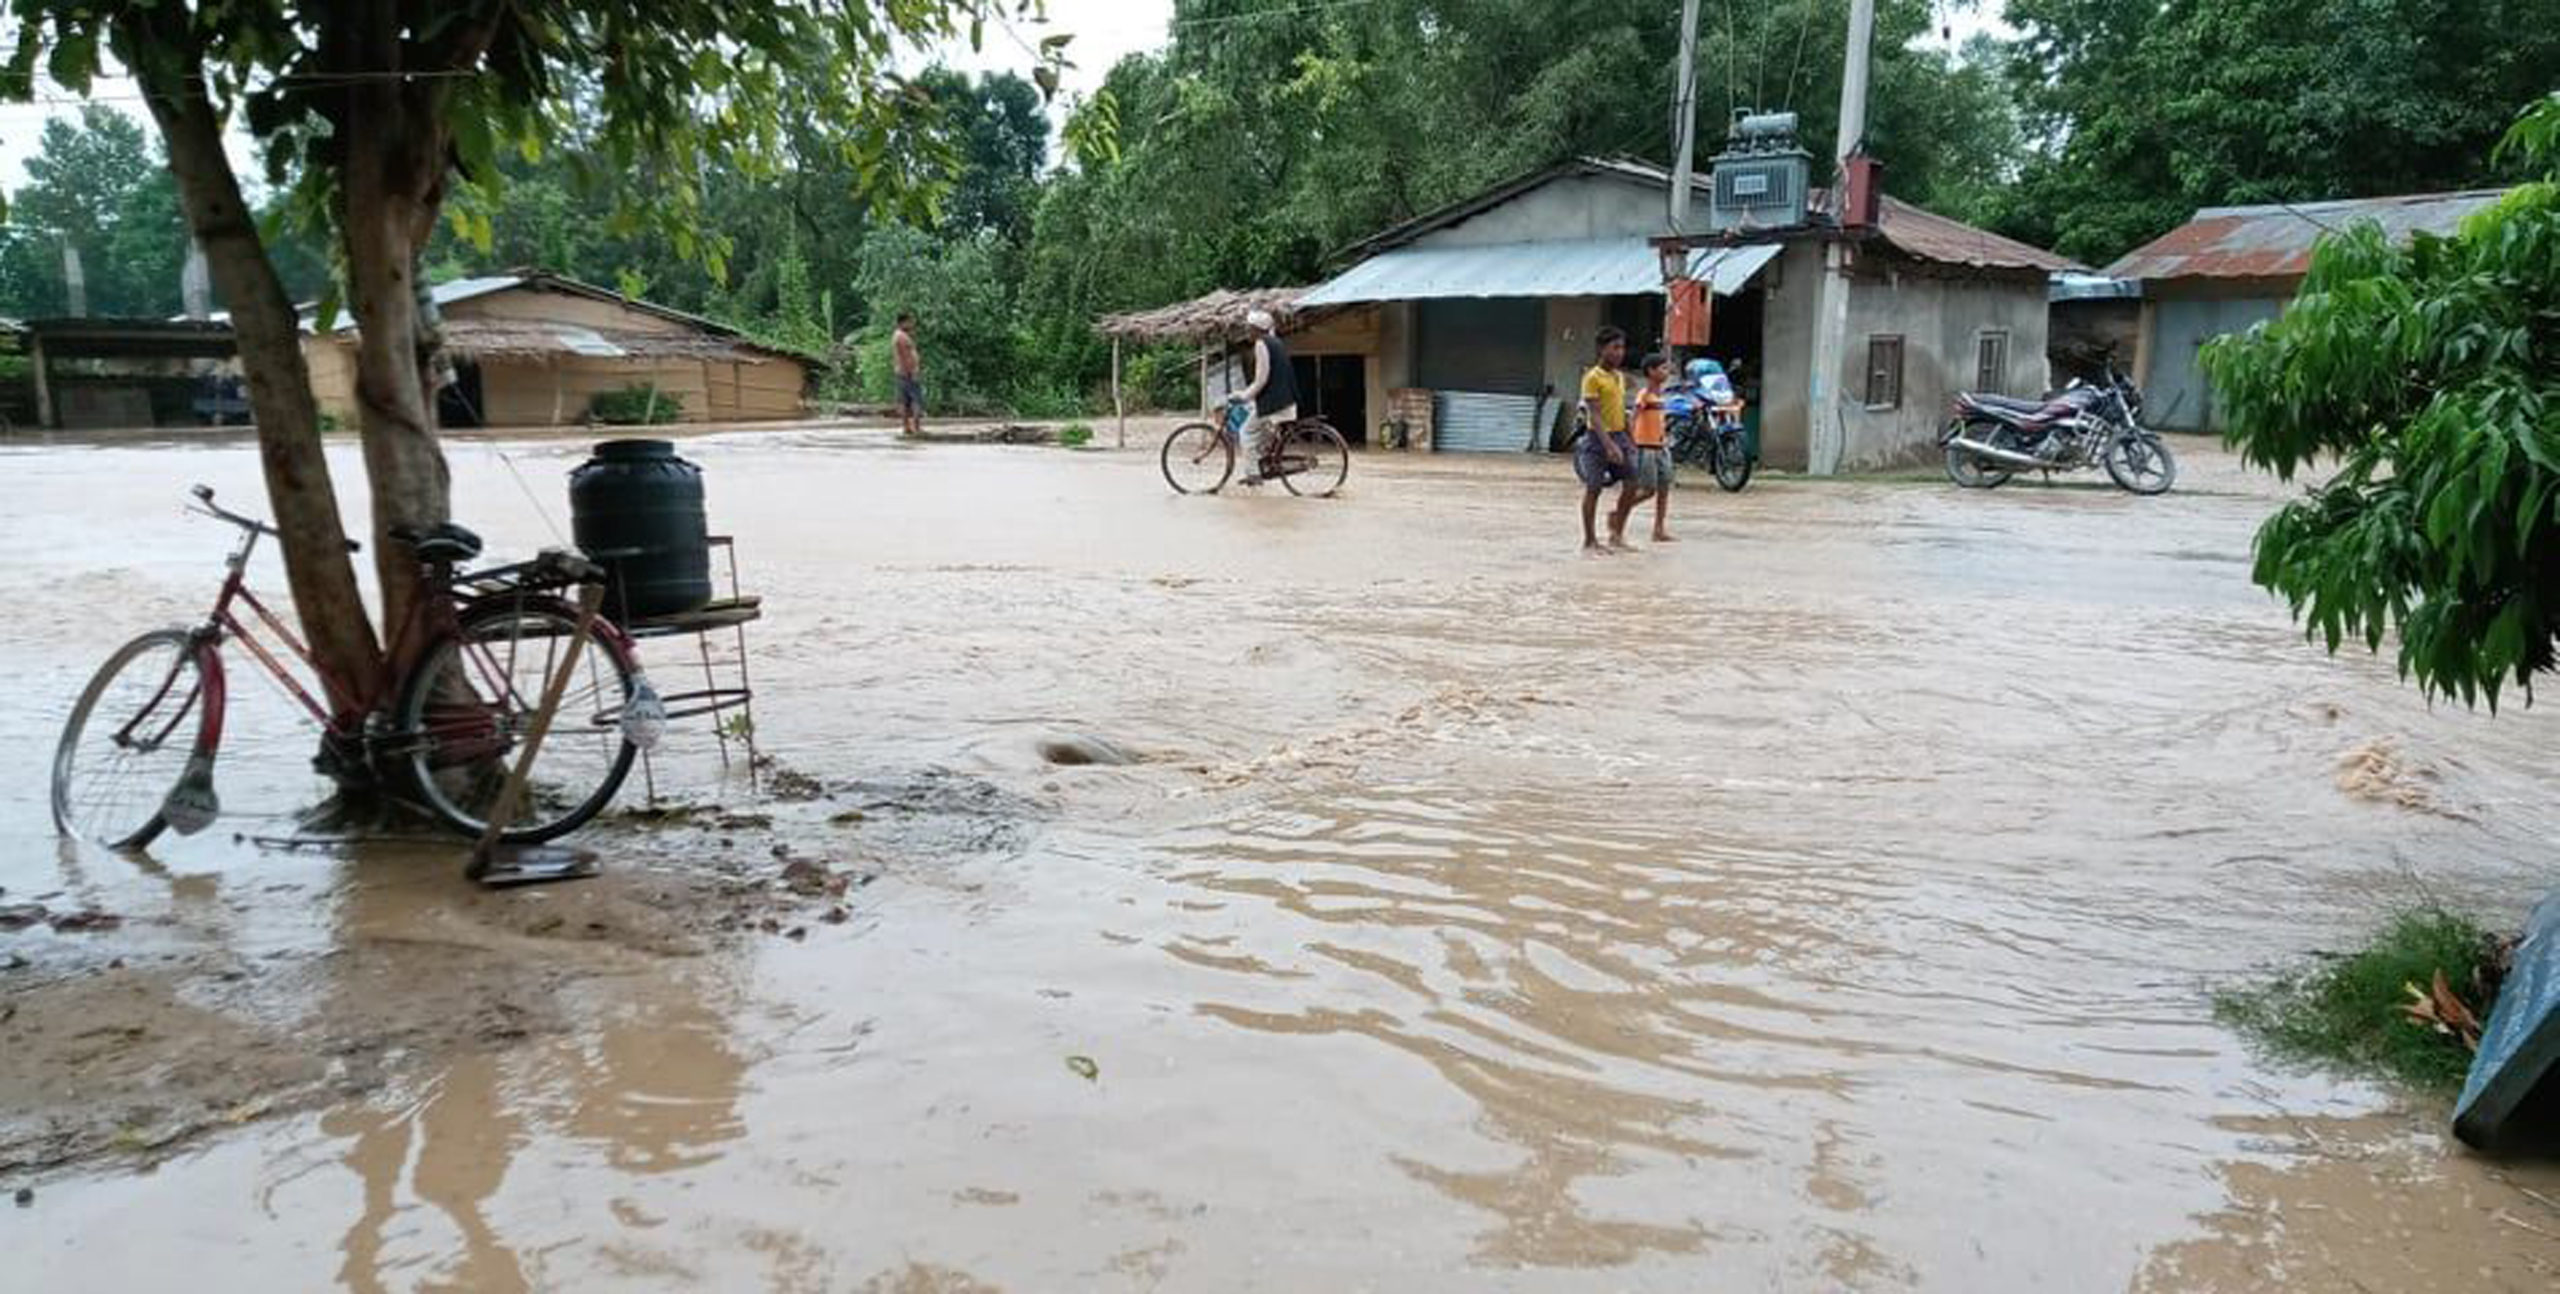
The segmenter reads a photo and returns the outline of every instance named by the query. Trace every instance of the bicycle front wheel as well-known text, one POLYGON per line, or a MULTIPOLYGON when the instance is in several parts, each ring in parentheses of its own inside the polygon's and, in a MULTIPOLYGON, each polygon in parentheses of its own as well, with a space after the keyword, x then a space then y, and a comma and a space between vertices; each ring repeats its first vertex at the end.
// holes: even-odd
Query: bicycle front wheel
POLYGON ((219 722, 210 719, 220 702, 208 693, 200 647, 184 630, 170 629, 145 634, 124 645, 104 663, 78 699, 61 736, 51 774, 52 811, 58 831, 70 836, 120 850, 148 846, 168 825, 163 808, 198 753, 209 758, 219 734, 219 722))
POLYGON ((1278 453, 1281 482, 1292 494, 1319 497, 1332 497, 1347 479, 1349 452, 1347 441, 1326 423, 1309 421, 1298 424, 1289 432, 1278 453))
POLYGON ((577 829, 609 804, 628 772, 637 750, 623 735, 621 720, 633 686, 633 667, 617 639, 594 632, 573 658, 569 653, 578 613, 565 604, 545 599, 488 604, 465 612, 458 632, 437 642, 403 684, 394 734, 416 793, 431 810, 458 830, 475 836, 485 830, 554 672, 568 664, 569 682, 503 841, 522 844, 542 843, 577 829))
POLYGON ((1179 494, 1214 494, 1225 485, 1234 468, 1236 452, 1234 442, 1215 428, 1203 422, 1178 427, 1165 441, 1160 455, 1162 471, 1169 485, 1179 494))

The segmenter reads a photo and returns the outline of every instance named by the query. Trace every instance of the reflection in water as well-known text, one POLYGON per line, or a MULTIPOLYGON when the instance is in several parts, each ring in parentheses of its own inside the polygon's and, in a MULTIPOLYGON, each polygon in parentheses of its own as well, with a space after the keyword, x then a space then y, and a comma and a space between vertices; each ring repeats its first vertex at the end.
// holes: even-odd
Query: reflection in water
MULTIPOLYGON (((669 1002, 615 1020, 591 1035, 559 1039, 511 1052, 462 1055, 431 1081, 423 1098, 403 1107, 356 1106, 323 1117, 321 1131, 348 1143, 341 1158, 363 1181, 363 1209, 342 1240, 341 1280, 352 1289, 375 1292, 408 1285, 389 1274, 420 1265, 433 1266, 433 1287, 477 1291, 522 1291, 543 1283, 526 1272, 525 1246, 488 1216, 517 1154, 530 1144, 564 1136, 593 1146, 616 1172, 668 1174, 712 1164, 745 1130, 735 1108, 745 1061, 731 1046, 716 1012, 679 992, 669 1002), (401 1220, 430 1205, 451 1225, 454 1243, 447 1243, 401 1220)), ((625 1226, 645 1231, 657 1224, 626 1204, 625 1226)))

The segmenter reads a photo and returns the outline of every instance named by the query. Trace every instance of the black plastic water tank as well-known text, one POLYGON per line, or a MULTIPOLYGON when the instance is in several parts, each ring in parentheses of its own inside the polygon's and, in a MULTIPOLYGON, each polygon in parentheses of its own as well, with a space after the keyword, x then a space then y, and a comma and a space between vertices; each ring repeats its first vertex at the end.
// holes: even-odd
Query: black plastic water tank
POLYGON ((708 602, 713 594, 702 475, 696 465, 677 456, 672 441, 629 438, 596 444, 591 459, 570 473, 574 541, 583 552, 612 572, 605 611, 619 620, 634 621, 688 612, 708 602))

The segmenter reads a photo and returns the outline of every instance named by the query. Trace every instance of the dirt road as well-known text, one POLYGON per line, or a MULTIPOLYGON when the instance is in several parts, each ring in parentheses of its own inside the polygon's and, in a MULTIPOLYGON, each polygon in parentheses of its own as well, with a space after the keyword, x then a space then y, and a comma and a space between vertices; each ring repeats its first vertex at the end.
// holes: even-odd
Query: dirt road
MULTIPOLYGON (((2560 715, 2431 710, 2380 661, 2324 658, 2247 579, 2247 539, 2275 495, 2198 445, 2181 494, 1765 480, 1741 496, 1683 492, 1674 548, 1582 560, 1561 464, 1362 458, 1341 500, 1171 498, 1144 455, 898 443, 836 430, 688 441, 771 618, 756 629, 760 735, 788 778, 722 777, 699 731, 663 770, 664 813, 623 815, 592 833, 613 875, 583 887, 488 897, 464 889, 457 847, 398 841, 293 849, 307 740, 253 683, 220 779, 230 818, 143 861, 56 846, 41 797, 55 723, 93 663, 131 631, 188 618, 218 582, 220 536, 177 510, 190 481, 255 500, 255 457, 238 443, 0 448, 0 678, 0 906, 30 909, 0 940, 0 1191, 33 1188, 0 1222, 13 1285, 30 1289, 1521 1290, 1872 1289, 2548 1289, 2560 1273, 2560 1175, 2466 1158, 2384 1091, 2266 1066, 2211 1018, 2211 989, 2428 899, 2513 919, 2550 878, 2560 715), (1055 766, 1042 745, 1096 737, 1137 763, 1055 766)), ((575 443, 457 446, 457 507, 503 554, 553 541, 575 443)))

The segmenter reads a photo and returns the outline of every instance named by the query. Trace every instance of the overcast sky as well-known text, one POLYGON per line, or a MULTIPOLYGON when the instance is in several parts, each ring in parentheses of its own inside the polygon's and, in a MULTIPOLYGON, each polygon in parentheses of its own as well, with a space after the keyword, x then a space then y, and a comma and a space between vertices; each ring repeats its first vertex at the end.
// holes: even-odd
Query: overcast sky
MULTIPOLYGON (((997 26, 988 29, 982 50, 972 51, 963 45, 941 51, 944 61, 970 71, 1009 70, 1027 74, 1036 61, 1030 50, 1050 30, 1074 35, 1068 52, 1075 65, 1064 82, 1068 96, 1091 91, 1116 61, 1127 54, 1160 46, 1166 39, 1174 0, 1048 0, 1049 24, 1044 28, 1021 24, 1012 35, 997 26)), ((67 94, 49 88, 37 104, 0 104, 0 188, 14 189, 24 182, 24 160, 34 152, 46 117, 74 115, 77 109, 67 94)), ((1980 11, 1999 7, 1970 0, 1945 0, 1941 8, 1959 43, 1978 31, 2003 29, 1996 19, 1980 11)), ((96 98, 140 118, 145 111, 130 81, 105 81, 92 88, 96 98)), ((235 148, 235 161, 245 169, 251 169, 246 147, 235 148)))

